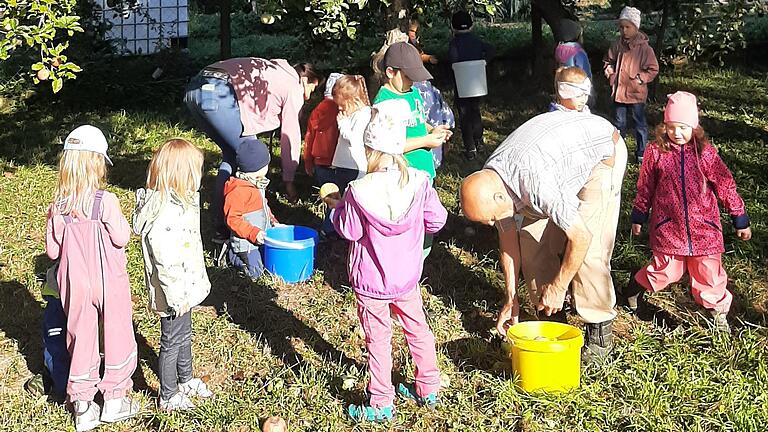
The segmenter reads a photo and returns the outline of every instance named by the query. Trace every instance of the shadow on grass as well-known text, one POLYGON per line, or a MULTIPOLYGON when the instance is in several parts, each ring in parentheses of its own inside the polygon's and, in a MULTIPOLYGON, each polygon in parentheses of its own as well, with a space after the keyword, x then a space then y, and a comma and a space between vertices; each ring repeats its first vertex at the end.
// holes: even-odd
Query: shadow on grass
POLYGON ((41 373, 43 369, 42 322, 43 306, 31 295, 30 288, 13 279, 12 281, 0 281, 0 328, 8 339, 16 341, 19 353, 24 358, 28 370, 34 374, 41 373))

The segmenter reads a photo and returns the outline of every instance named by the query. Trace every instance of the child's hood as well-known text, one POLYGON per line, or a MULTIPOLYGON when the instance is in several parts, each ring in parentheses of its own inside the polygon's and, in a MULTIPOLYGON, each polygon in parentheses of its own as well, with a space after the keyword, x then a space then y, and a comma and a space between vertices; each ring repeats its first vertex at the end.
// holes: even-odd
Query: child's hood
POLYGON ((378 231, 386 236, 393 236, 401 234, 413 228, 416 223, 423 223, 422 209, 425 196, 424 190, 429 187, 427 174, 422 171, 409 168, 409 183, 402 189, 399 184, 400 172, 392 171, 371 173, 360 179, 350 183, 348 194, 351 191, 359 207, 363 212, 367 221, 378 231))
POLYGON ((621 39, 623 43, 629 47, 630 49, 639 47, 645 45, 649 45, 649 39, 647 35, 642 31, 638 31, 636 36, 629 40, 621 39))
MULTIPOLYGON (((133 215, 132 221, 133 231, 138 235, 148 232, 160 215, 163 205, 165 201, 162 196, 158 191, 149 188, 145 189, 141 188, 136 191, 136 206, 133 215)), ((178 198, 174 192, 171 192, 168 198, 169 202, 176 205, 183 206, 182 201, 178 198)), ((194 202, 198 202, 196 196, 194 202)))

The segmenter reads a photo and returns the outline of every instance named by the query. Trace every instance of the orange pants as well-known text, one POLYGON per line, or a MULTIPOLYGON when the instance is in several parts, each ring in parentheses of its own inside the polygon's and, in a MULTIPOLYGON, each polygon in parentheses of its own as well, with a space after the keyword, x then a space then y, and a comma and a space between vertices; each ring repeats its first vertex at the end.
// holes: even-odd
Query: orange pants
POLYGON ((692 293, 696 302, 705 308, 714 310, 721 313, 727 313, 730 309, 733 297, 726 287, 728 279, 721 261, 721 254, 717 254, 698 256, 690 256, 668 255, 654 252, 651 262, 644 268, 638 271, 635 276, 636 281, 648 291, 656 292, 662 290, 672 283, 678 282, 686 272, 689 273, 692 293))

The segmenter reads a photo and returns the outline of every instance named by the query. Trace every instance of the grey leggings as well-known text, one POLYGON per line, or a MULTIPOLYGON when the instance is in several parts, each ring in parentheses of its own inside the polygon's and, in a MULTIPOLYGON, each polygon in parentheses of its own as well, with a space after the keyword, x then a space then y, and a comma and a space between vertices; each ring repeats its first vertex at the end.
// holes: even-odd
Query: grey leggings
POLYGON ((159 359, 160 398, 164 400, 168 400, 177 393, 179 382, 185 383, 192 379, 191 326, 191 311, 175 318, 161 317, 161 333, 159 359))

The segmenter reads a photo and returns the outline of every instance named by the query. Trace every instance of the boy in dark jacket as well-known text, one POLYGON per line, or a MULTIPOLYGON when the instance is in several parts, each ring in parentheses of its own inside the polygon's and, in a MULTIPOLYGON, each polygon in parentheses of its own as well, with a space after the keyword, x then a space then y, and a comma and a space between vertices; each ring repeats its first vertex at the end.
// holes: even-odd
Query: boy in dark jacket
MULTIPOLYGON (((448 56, 450 65, 467 61, 484 60, 488 61, 494 56, 495 50, 493 46, 484 42, 471 32, 473 24, 471 16, 465 11, 458 11, 452 16, 451 23, 454 36, 450 43, 448 56)), ((459 98, 457 92, 456 102, 459 113, 459 119, 465 151, 465 156, 470 160, 475 158, 479 147, 483 147, 483 129, 480 108, 481 97, 459 98)))

